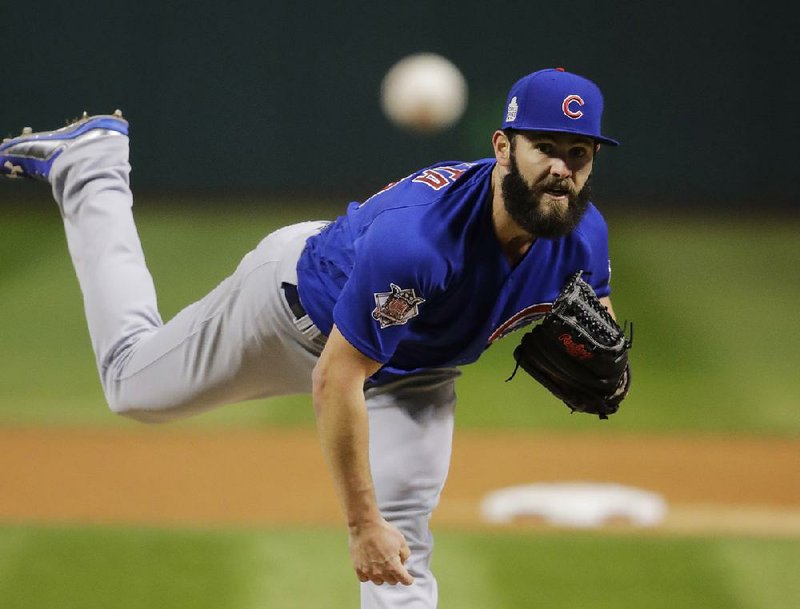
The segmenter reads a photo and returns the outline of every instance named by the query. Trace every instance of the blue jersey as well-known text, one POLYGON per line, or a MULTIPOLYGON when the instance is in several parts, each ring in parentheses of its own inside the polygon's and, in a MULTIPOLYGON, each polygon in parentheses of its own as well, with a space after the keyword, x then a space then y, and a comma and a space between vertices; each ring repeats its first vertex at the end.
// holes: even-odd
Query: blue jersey
POLYGON ((443 163, 426 168, 384 188, 362 204, 350 203, 346 213, 309 240, 297 266, 300 300, 314 323, 327 336, 334 323, 345 338, 364 355, 384 364, 378 376, 409 374, 424 368, 461 366, 475 361, 495 340, 544 316, 570 273, 582 269, 600 297, 610 294, 607 226, 598 210, 591 204, 576 230, 561 239, 537 239, 521 261, 512 268, 504 255, 493 229, 491 176, 495 159, 485 159, 472 163, 443 163))

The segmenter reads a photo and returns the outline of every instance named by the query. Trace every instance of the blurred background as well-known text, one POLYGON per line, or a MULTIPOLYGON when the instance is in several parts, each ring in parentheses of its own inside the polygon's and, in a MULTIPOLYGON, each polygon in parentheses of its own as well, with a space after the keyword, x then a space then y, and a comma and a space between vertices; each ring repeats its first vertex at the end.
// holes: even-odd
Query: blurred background
POLYGON ((501 121, 507 91, 515 80, 536 69, 561 66, 599 82, 606 97, 605 129, 624 144, 599 165, 602 199, 644 208, 687 206, 758 209, 795 206, 800 173, 778 153, 800 136, 794 110, 800 87, 793 61, 799 50, 779 3, 747 1, 599 3, 580 0, 566 5, 523 2, 438 4, 409 0, 403 3, 355 2, 340 5, 314 0, 305 3, 195 0, 170 2, 76 1, 46 7, 3 5, 3 39, 13 51, 3 64, 4 98, 0 115, 4 129, 49 128, 85 110, 98 115, 121 107, 134 125, 133 167, 137 191, 324 195, 338 200, 364 197, 393 177, 439 160, 485 157, 489 152, 489 136, 501 121), (470 88, 469 108, 460 126, 435 138, 413 139, 393 128, 382 115, 377 101, 381 79, 393 62, 418 50, 441 53, 462 69, 470 88))
MULTIPOLYGON (((800 562, 800 374, 798 243, 800 175, 791 152, 800 140, 797 39, 784 3, 740 1, 505 3, 255 2, 77 0, 67 3, 0 4, 1 64, 0 134, 55 128, 74 116, 123 110, 131 125, 131 156, 138 225, 166 319, 217 284, 267 232, 294 221, 336 217, 350 200, 363 200, 387 183, 435 161, 489 157, 491 133, 501 122, 507 90, 516 79, 537 69, 562 66, 598 82, 606 99, 604 131, 623 145, 601 150, 595 168, 595 200, 610 224, 615 309, 636 324, 632 394, 609 425, 567 414, 563 406, 527 378, 505 383, 517 334, 493 347, 461 380, 457 439, 511 433, 534 446, 573 446, 560 462, 593 464, 596 480, 610 480, 602 455, 580 451, 581 442, 610 452, 636 442, 643 462, 657 442, 676 441, 676 451, 653 469, 650 488, 718 514, 758 512, 786 527, 634 533, 442 526, 435 561, 443 607, 612 607, 795 608, 800 594, 794 575, 800 562), (469 84, 468 106, 458 125, 436 135, 419 135, 397 128, 380 112, 380 81, 395 61, 419 51, 437 52, 457 64, 469 84), (749 459, 727 461, 743 472, 740 487, 711 498, 702 493, 728 474, 725 460, 681 460, 681 447, 707 440, 749 459), (754 492, 750 482, 776 472, 775 462, 796 464, 754 492)), ((91 462, 120 462, 113 441, 99 454, 80 449, 77 438, 124 438, 145 446, 149 434, 205 438, 240 432, 313 434, 313 416, 306 396, 237 405, 153 431, 110 415, 104 406, 59 216, 43 184, 0 182, 0 471, 0 607, 353 607, 358 596, 341 527, 326 522, 288 525, 265 518, 242 523, 193 517, 161 523, 137 517, 103 518, 92 512, 105 488, 76 465, 76 452, 91 462), (39 460, 54 454, 71 507, 46 518, 38 509, 65 499, 41 486, 54 467, 39 460)), ((133 487, 137 475, 160 475, 129 457, 124 472, 111 468, 103 473, 133 487)), ((269 463, 229 463, 255 486, 268 484, 269 463)), ((554 474, 531 462, 531 481, 554 474)), ((173 459, 193 462, 189 448, 173 459)), ((203 482, 204 469, 185 473, 203 482)))

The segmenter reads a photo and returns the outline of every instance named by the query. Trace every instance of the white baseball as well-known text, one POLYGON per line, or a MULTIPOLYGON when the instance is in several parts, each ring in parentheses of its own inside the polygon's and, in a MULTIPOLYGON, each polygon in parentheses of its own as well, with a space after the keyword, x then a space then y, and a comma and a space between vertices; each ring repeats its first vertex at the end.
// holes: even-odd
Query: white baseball
POLYGON ((418 53, 404 58, 394 65, 385 75, 381 88, 381 99, 383 111, 392 122, 401 127, 421 133, 431 133, 443 130, 455 124, 463 115, 467 102, 467 83, 459 69, 449 60, 439 55, 431 53, 418 53))

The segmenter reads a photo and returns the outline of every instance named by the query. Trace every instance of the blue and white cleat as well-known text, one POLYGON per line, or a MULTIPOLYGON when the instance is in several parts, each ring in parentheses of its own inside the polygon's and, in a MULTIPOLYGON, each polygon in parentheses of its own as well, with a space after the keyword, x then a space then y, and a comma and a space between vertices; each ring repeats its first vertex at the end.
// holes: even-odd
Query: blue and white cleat
POLYGON ((108 135, 128 135, 128 122, 123 119, 121 110, 117 110, 111 115, 88 116, 85 111, 83 117, 57 130, 45 132, 33 132, 30 127, 25 127, 19 137, 5 139, 0 146, 0 175, 9 178, 28 178, 49 182, 49 174, 54 162, 62 152, 77 142, 108 135))

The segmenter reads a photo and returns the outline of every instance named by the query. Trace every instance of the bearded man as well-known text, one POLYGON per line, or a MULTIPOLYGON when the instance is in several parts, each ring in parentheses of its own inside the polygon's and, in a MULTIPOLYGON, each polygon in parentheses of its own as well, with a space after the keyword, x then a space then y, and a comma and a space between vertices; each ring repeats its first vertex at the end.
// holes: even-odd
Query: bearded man
POLYGON ((449 466, 456 397, 454 387, 461 366, 471 363, 500 338, 543 317, 568 277, 581 269, 610 311, 608 236, 605 220, 590 200, 589 180, 599 146, 618 143, 601 134, 602 94, 592 81, 559 68, 530 73, 511 87, 501 128, 492 134, 493 157, 471 162, 448 162, 427 167, 389 185, 362 203, 352 203, 337 220, 298 223, 267 235, 217 288, 164 324, 133 219, 129 172, 129 126, 120 113, 85 118, 56 131, 35 133, 29 129, 0 145, 0 172, 10 177, 28 177, 48 182, 64 219, 68 245, 84 298, 86 316, 105 396, 112 411, 146 422, 171 420, 237 401, 301 392, 311 393, 321 443, 348 527, 352 566, 362 586, 362 608, 432 609, 437 603, 437 585, 430 568, 432 538, 428 524, 443 487, 449 466))

